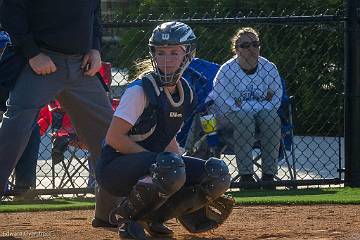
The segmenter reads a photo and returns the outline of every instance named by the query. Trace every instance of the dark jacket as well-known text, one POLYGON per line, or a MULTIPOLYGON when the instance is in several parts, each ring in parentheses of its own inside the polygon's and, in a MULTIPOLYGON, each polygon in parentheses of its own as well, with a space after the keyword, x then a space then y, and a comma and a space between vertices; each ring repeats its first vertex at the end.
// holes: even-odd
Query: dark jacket
POLYGON ((29 59, 39 54, 42 48, 66 54, 85 54, 91 49, 100 49, 101 30, 100 15, 100 0, 16 0, 4 0, 0 7, 0 24, 9 34, 14 46, 6 49, 0 62, 0 86, 10 90, 14 87, 16 79, 29 59))
POLYGON ((54 51, 66 54, 85 54, 91 49, 100 49, 101 28, 100 21, 100 0, 35 0, 4 0, 0 10, 0 22, 2 26, 9 34, 13 43, 21 49, 27 59, 31 58, 40 53, 40 48, 45 48, 54 51))

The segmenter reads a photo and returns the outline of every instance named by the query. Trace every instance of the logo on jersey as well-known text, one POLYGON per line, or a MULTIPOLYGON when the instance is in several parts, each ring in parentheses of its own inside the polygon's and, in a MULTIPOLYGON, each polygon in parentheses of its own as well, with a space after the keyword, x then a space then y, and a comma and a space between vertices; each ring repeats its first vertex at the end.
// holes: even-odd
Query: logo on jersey
POLYGON ((162 36, 162 40, 168 40, 170 37, 170 35, 166 33, 163 33, 162 36))
POLYGON ((169 116, 172 118, 178 118, 182 117, 182 114, 177 112, 170 112, 169 116))

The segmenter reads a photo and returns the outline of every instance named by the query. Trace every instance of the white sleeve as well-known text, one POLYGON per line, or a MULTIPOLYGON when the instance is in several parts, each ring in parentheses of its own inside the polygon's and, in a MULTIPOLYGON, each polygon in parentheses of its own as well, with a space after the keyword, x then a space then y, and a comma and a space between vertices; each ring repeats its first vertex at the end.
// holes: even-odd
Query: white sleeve
POLYGON ((132 125, 134 126, 136 122, 143 112, 147 104, 147 99, 143 90, 142 86, 136 85, 126 89, 123 95, 120 100, 120 102, 114 113, 114 116, 118 117, 126 121, 132 125))
POLYGON ((225 63, 225 64, 221 66, 214 79, 213 89, 212 90, 208 96, 206 101, 213 100, 214 100, 214 102, 215 108, 213 108, 216 112, 220 112, 224 113, 228 112, 230 108, 234 105, 234 100, 232 99, 227 87, 229 84, 227 73, 229 70, 229 66, 228 68, 227 63, 225 63))
POLYGON ((274 94, 271 101, 272 105, 277 109, 280 108, 283 91, 282 87, 281 78, 277 69, 275 65, 273 65, 272 71, 269 73, 270 77, 269 79, 270 83, 269 82, 270 90, 271 90, 275 93, 274 94))

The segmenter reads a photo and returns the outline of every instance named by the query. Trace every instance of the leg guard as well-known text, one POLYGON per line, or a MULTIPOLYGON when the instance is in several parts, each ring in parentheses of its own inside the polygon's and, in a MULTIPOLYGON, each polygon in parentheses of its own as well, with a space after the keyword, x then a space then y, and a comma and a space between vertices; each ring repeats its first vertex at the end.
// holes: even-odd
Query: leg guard
POLYGON ((150 176, 147 176, 139 180, 132 190, 127 198, 119 205, 115 211, 115 213, 127 219, 130 219, 136 221, 158 208, 173 194, 181 188, 185 182, 186 176, 185 169, 185 165, 181 157, 176 154, 167 152, 159 153, 156 159, 156 163, 151 166, 150 171, 150 176))
POLYGON ((230 185, 230 178, 229 170, 227 166, 224 161, 221 160, 216 158, 209 158, 205 163, 205 169, 207 173, 207 175, 203 180, 201 184, 203 190, 208 197, 212 200, 216 199, 226 192, 229 189, 230 185))
MULTIPOLYGON (((105 223, 109 223, 109 215, 112 209, 116 207, 120 202, 123 199, 119 197, 116 197, 107 192, 103 189, 97 186, 96 185, 95 190, 96 205, 95 208, 95 219, 105 223)), ((98 227, 96 225, 96 223, 94 227, 98 227)))
POLYGON ((193 233, 200 233, 212 230, 218 227, 226 221, 230 215, 233 209, 235 202, 233 198, 229 196, 224 195, 206 204, 205 206, 198 210, 178 217, 178 219, 182 226, 190 232, 193 233))
POLYGON ((230 174, 227 165, 223 161, 216 158, 210 158, 205 163, 206 174, 199 185, 184 187, 177 192, 157 210, 148 215, 149 221, 164 222, 173 218, 176 218, 185 214, 193 212, 205 206, 208 202, 216 199, 226 192, 230 186, 230 174))

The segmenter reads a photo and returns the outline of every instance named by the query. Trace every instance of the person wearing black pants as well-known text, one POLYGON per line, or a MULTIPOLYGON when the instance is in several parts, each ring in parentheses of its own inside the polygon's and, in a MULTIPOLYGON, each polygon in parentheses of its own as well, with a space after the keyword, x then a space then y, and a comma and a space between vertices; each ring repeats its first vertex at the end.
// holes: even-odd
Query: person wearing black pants
POLYGON ((119 105, 115 111, 113 119, 106 136, 101 156, 96 165, 96 178, 100 187, 115 196, 121 197, 122 201, 110 214, 109 219, 118 224, 119 235, 121 239, 147 239, 145 230, 153 237, 165 238, 173 236, 173 231, 165 225, 166 221, 199 211, 204 208, 211 201, 217 199, 228 190, 230 183, 230 177, 229 170, 225 162, 217 158, 203 159, 181 156, 180 150, 176 141, 176 134, 195 108, 196 104, 196 98, 189 84, 182 78, 182 74, 193 58, 196 50, 196 38, 191 28, 186 24, 179 22, 168 22, 157 26, 149 40, 149 46, 153 70, 142 74, 134 82, 130 83, 122 97, 119 105))

